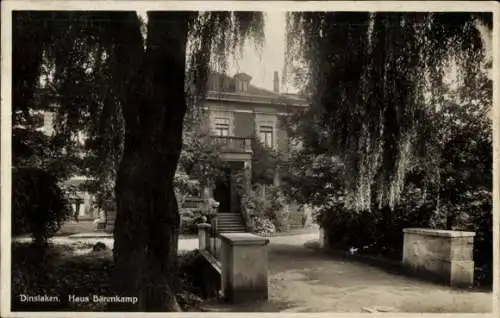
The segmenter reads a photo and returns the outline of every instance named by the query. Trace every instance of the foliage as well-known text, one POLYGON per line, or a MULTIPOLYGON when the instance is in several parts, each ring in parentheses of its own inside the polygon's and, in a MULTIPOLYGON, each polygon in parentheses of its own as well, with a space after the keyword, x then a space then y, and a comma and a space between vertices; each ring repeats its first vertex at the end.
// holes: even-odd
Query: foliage
POLYGON ((279 187, 273 187, 266 189, 266 203, 264 211, 264 215, 272 221, 276 228, 280 232, 287 232, 289 229, 289 219, 288 221, 289 213, 288 206, 285 201, 285 199, 279 187))
POLYGON ((334 196, 345 196, 345 171, 344 166, 339 157, 332 154, 331 148, 328 142, 324 136, 324 131, 320 126, 316 124, 313 118, 314 114, 314 110, 309 109, 295 113, 287 119, 287 130, 290 141, 290 149, 288 157, 286 161, 282 161, 280 166, 281 188, 284 194, 288 200, 317 207, 322 206, 334 196))
POLYGON ((26 234, 31 234, 36 245, 45 246, 48 238, 59 230, 61 223, 71 214, 71 208, 63 192, 57 183, 57 178, 42 170, 34 168, 14 168, 12 172, 12 182, 13 186, 12 201, 12 231, 13 235, 26 234))
POLYGON ((267 218, 263 217, 257 217, 257 216, 253 218, 254 227, 254 231, 255 233, 263 236, 267 236, 271 235, 276 232, 276 227, 273 223, 272 221, 267 218))
POLYGON ((82 166, 83 173, 90 178, 85 185, 85 189, 90 193, 94 194, 96 199, 95 204, 99 208, 109 212, 110 210, 106 202, 115 201, 115 194, 114 190, 119 164, 123 151, 124 136, 123 132, 125 128, 121 111, 117 104, 113 104, 105 107, 103 102, 102 107, 97 110, 99 120, 94 125, 88 125, 88 137, 84 145, 86 153, 82 166))
POLYGON ((206 119, 207 117, 203 109, 188 112, 185 119, 183 131, 183 145, 178 164, 178 171, 182 174, 183 171, 193 180, 199 184, 201 189, 204 186, 211 186, 216 180, 224 175, 225 163, 220 156, 220 146, 212 142, 211 137, 211 132, 206 119))
MULTIPOLYGON (((449 71, 460 68, 457 79, 444 78, 431 84, 427 83, 419 87, 421 98, 415 106, 413 98, 403 109, 396 106, 401 116, 398 123, 403 126, 396 129, 396 139, 381 140, 381 136, 394 133, 393 129, 386 132, 384 126, 389 120, 382 111, 380 118, 370 112, 374 109, 364 110, 363 101, 351 100, 357 103, 354 108, 344 109, 344 105, 337 105, 335 109, 311 109, 292 117, 289 124, 292 140, 295 144, 287 166, 288 175, 284 182, 287 196, 303 202, 307 202, 320 207, 319 223, 327 230, 330 242, 344 248, 357 248, 360 252, 380 254, 400 259, 403 239, 402 229, 406 227, 426 227, 475 231, 477 235, 475 241, 474 259, 482 272, 476 274, 481 283, 491 281, 492 250, 491 171, 492 167, 491 116, 492 96, 491 83, 484 68, 483 53, 477 53, 478 67, 467 69, 466 61, 459 61, 465 52, 455 52, 442 58, 443 69, 449 71), (387 145, 404 144, 404 133, 398 137, 398 129, 415 129, 408 140, 408 155, 405 160, 401 157, 402 149, 382 149, 387 145), (365 116, 384 119, 380 136, 363 123, 357 126, 356 122, 365 120, 365 116), (386 172, 394 173, 392 181, 400 179, 401 183, 399 190, 379 178, 386 172), (405 125, 405 114, 414 114, 418 111, 417 126, 405 125), (343 129, 353 138, 339 145, 338 132, 343 129), (394 156, 384 158, 391 151, 401 161, 393 166, 383 164, 384 160, 393 160, 394 156), (363 189, 365 197, 355 204, 351 201, 359 189, 363 189), (400 197, 391 204, 383 198, 392 192, 393 198, 400 197), (379 167, 369 167, 376 162, 377 156, 382 162, 379 167), (373 190, 384 185, 389 193, 373 190), (401 170, 396 166, 404 161, 405 169, 401 170), (463 72, 470 76, 465 80, 463 72), (357 167, 360 171, 352 171, 353 167, 357 167), (355 184, 346 181, 353 178, 355 184), (336 113, 337 119, 329 118, 336 113)), ((326 107, 335 106, 330 97, 340 92, 332 92, 322 97, 326 107)), ((339 91, 345 90, 345 98, 349 98, 350 81, 335 86, 344 85, 339 91)), ((406 68, 397 68, 393 74, 400 72, 405 76, 406 68)), ((349 56, 340 56, 336 63, 341 67, 341 59, 349 56)), ((431 73, 426 81, 434 78, 431 73)), ((412 81, 420 81, 416 76, 412 81)), ((382 80, 371 78, 373 82, 382 80)), ((350 27, 353 33, 356 27, 350 27)))
POLYGON ((187 197, 193 196, 197 196, 200 191, 200 185, 198 180, 191 179, 183 170, 178 168, 174 177, 174 185, 179 206, 182 207, 187 197))
POLYGON ((182 274, 181 280, 182 282, 184 292, 178 295, 181 304, 184 304, 184 308, 192 309, 192 311, 200 311, 199 305, 206 299, 217 298, 221 287, 220 274, 212 267, 204 256, 202 256, 199 250, 195 250, 181 254, 181 257, 179 267, 182 274))
MULTIPOLYGON (((248 193, 245 193, 242 197, 242 205, 249 217, 261 223, 266 221, 264 220, 269 220, 278 231, 289 231, 289 224, 288 220, 289 214, 288 208, 283 195, 279 187, 269 186, 255 185, 253 189, 248 193)), ((267 227, 267 225, 263 225, 262 226, 267 227)))
MULTIPOLYGON (((80 251, 91 248, 93 246, 77 243, 70 245, 50 245, 48 249, 39 249, 33 245, 14 243, 12 247, 12 289, 11 294, 12 310, 25 311, 35 310, 40 311, 107 311, 105 304, 68 302, 68 294, 81 295, 111 295, 109 279, 113 269, 113 261, 109 250, 80 255, 72 254, 76 251, 80 251), (44 304, 29 302, 20 303, 18 296, 22 294, 29 295, 34 289, 41 295, 59 295, 61 302, 44 304)), ((184 311, 188 311, 194 309, 191 307, 199 305, 199 297, 195 297, 198 291, 195 287, 190 266, 196 258, 197 251, 179 255, 180 274, 182 278, 181 299, 190 298, 191 302, 179 301, 184 311), (188 298, 186 295, 195 295, 188 298)))
POLYGON ((205 198, 202 192, 204 188, 213 185, 216 180, 224 176, 226 165, 220 156, 220 147, 212 142, 209 128, 206 124, 206 115, 202 109, 188 112, 185 119, 183 133, 183 145, 174 179, 174 185, 178 204, 180 208, 181 226, 180 233, 197 233, 196 225, 201 222, 203 216, 205 216, 206 212, 183 207, 185 200, 190 197, 205 198))
POLYGON ((332 200, 320 209, 318 216, 318 223, 325 229, 329 236, 328 240, 331 244, 343 249, 356 248, 365 253, 379 254, 399 260, 402 255, 403 229, 407 227, 430 227, 430 220, 434 212, 435 205, 420 189, 410 185, 405 192, 400 203, 392 211, 387 208, 378 209, 375 205, 370 211, 366 210, 358 212, 346 207, 344 200, 332 200))
POLYGON ((40 168, 61 180, 66 179, 78 170, 81 164, 81 158, 73 151, 66 151, 71 148, 71 144, 65 143, 60 140, 59 136, 49 136, 42 131, 30 125, 21 126, 15 122, 12 132, 12 162, 13 166, 21 168, 40 168))
POLYGON ((433 120, 427 125, 439 126, 427 137, 434 142, 432 152, 437 163, 433 168, 434 175, 430 178, 428 173, 429 163, 425 161, 418 163, 407 176, 401 200, 392 211, 373 203, 371 211, 356 212, 348 207, 332 193, 328 204, 321 209, 320 224, 329 232, 331 244, 337 244, 344 248, 354 247, 365 253, 378 253, 398 259, 401 255, 403 239, 402 229, 406 227, 426 227, 472 231, 476 232, 474 248, 474 258, 476 266, 476 281, 480 284, 490 284, 492 277, 492 215, 491 172, 492 167, 491 146, 491 126, 489 115, 491 104, 490 81, 485 79, 466 89, 475 92, 466 96, 449 89, 445 91, 446 101, 441 108, 431 115, 433 120))
POLYGON ((421 134, 428 120, 426 114, 428 100, 440 95, 433 92, 440 87, 445 74, 449 71, 449 60, 453 58, 459 78, 465 87, 477 79, 477 75, 484 65, 485 52, 480 31, 476 26, 478 17, 491 28, 491 15, 477 15, 465 13, 397 13, 291 12, 287 19, 287 40, 288 52, 286 64, 293 68, 301 64, 307 66, 298 75, 306 85, 305 90, 310 96, 316 124, 323 128, 323 136, 331 146, 332 155, 339 156, 346 169, 345 182, 348 204, 359 211, 371 208, 373 198, 381 204, 394 207, 401 196, 407 172, 411 170, 416 162, 428 159, 433 156, 420 150, 427 148, 427 139, 421 134))
POLYGON ((443 210, 446 217, 446 228, 453 228, 459 220, 454 220, 469 211, 465 208, 480 198, 485 199, 484 193, 491 193, 492 187, 492 158, 491 154, 492 144, 492 129, 490 113, 492 109, 492 98, 491 81, 483 74, 483 78, 474 85, 451 92, 441 110, 432 119, 441 124, 437 136, 430 136, 437 144, 433 152, 435 160, 439 162, 439 169, 433 178, 429 182, 438 194, 440 210, 443 210))
POLYGON ((274 176, 276 171, 283 160, 283 154, 273 149, 270 149, 264 146, 260 140, 255 136, 252 140, 252 174, 251 176, 252 184, 264 184, 268 185, 273 184, 274 180, 274 176))
POLYGON ((180 210, 181 216, 181 225, 180 232, 187 234, 187 233, 196 234, 198 230, 197 229, 197 225, 201 223, 206 223, 207 219, 206 212, 198 209, 190 209, 186 208, 180 210))
POLYGON ((253 217, 254 216, 261 216, 264 210, 264 206, 265 202, 264 197, 260 195, 258 195, 256 189, 251 189, 251 191, 243 193, 241 201, 242 205, 246 210, 249 216, 253 217))

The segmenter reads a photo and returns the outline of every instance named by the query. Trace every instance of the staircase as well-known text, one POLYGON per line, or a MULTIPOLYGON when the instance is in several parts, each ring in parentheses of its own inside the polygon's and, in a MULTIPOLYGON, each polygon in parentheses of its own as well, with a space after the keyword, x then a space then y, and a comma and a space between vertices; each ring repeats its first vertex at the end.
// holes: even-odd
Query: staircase
POLYGON ((247 232, 243 219, 240 213, 218 213, 217 218, 218 216, 217 223, 217 230, 220 234, 222 232, 237 233, 242 233, 247 232))

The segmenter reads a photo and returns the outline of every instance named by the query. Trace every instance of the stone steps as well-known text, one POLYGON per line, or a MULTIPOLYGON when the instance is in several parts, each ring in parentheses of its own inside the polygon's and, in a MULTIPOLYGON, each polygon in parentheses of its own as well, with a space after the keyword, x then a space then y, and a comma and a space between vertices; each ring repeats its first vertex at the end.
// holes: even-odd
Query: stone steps
POLYGON ((217 226, 218 232, 235 233, 242 232, 246 232, 246 228, 243 221, 241 214, 237 213, 219 213, 218 215, 217 226))

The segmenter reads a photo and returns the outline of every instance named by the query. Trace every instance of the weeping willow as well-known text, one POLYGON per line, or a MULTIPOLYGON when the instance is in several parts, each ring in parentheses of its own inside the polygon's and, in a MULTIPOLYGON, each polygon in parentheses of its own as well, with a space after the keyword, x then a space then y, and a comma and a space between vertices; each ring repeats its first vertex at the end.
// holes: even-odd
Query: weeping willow
MULTIPOLYGON (((111 35, 112 24, 106 12, 20 12, 15 14, 14 42, 15 68, 21 71, 13 73, 14 84, 14 122, 20 122, 23 115, 28 117, 27 110, 41 104, 46 106, 50 104, 57 105, 58 120, 57 131, 69 140, 72 131, 84 131, 91 137, 97 138, 122 135, 123 125, 119 125, 121 115, 120 102, 116 91, 112 89, 113 75, 113 63, 117 60, 112 54, 113 46, 119 45, 119 40, 111 35), (116 129, 109 130, 116 125, 109 125, 110 120, 117 123, 116 129), (43 78, 43 85, 38 81, 43 78)), ((186 54, 186 95, 190 112, 198 112, 206 94, 206 84, 210 70, 226 72, 228 56, 239 56, 248 40, 252 40, 256 45, 257 49, 261 49, 264 41, 263 24, 264 18, 261 12, 239 12, 221 11, 194 13, 188 17, 189 21, 188 47, 186 54)), ((127 19, 134 20, 143 37, 144 44, 147 36, 147 21, 132 13, 127 15, 127 19)))
POLYGON ((54 104, 59 117, 57 129, 62 139, 69 141, 75 132, 83 131, 87 133, 97 156, 110 156, 116 170, 115 190, 117 213, 114 235, 115 277, 113 286, 116 292, 126 295, 140 295, 141 302, 131 310, 180 310, 174 294, 179 288, 176 274, 178 214, 178 208, 173 189, 173 179, 182 146, 183 120, 187 110, 196 110, 205 95, 207 74, 212 65, 225 69, 228 54, 241 49, 246 39, 253 38, 257 44, 263 42, 263 14, 256 12, 148 12, 146 19, 140 18, 136 12, 58 12, 14 12, 13 99, 16 118, 26 116, 34 102, 42 66, 48 66, 48 84, 43 89, 46 103, 54 104))
MULTIPOLYGON (((417 162, 432 159, 432 146, 429 141, 427 116, 440 102, 440 92, 451 58, 455 63, 460 85, 469 86, 477 79, 484 64, 485 53, 477 23, 482 23, 491 29, 491 15, 483 14, 447 13, 381 13, 292 12, 287 15, 287 51, 285 72, 289 80, 305 81, 304 91, 310 96, 313 111, 317 119, 328 134, 331 153, 342 158, 347 170, 345 184, 348 194, 348 205, 356 210, 369 210, 373 205, 394 207, 401 195, 405 182, 405 177, 417 162)), ((429 174, 433 174, 433 169, 428 169, 429 174)))

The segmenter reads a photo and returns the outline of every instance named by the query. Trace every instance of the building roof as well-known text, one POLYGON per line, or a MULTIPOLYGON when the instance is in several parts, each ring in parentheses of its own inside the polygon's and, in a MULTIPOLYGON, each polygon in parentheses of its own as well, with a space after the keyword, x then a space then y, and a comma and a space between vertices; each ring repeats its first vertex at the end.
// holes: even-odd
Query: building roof
POLYGON ((248 89, 244 92, 237 89, 236 81, 241 80, 251 81, 252 77, 245 73, 238 73, 232 77, 221 73, 212 73, 209 78, 208 85, 208 91, 207 100, 226 100, 248 102, 253 102, 269 104, 276 104, 302 106, 307 106, 307 102, 305 98, 297 94, 277 93, 248 83, 248 89))

